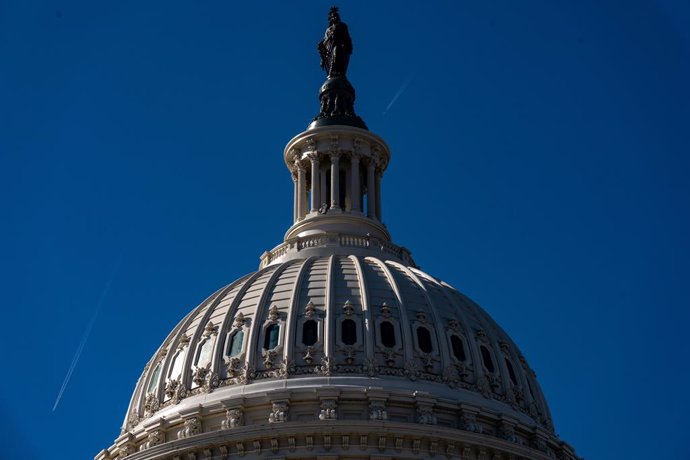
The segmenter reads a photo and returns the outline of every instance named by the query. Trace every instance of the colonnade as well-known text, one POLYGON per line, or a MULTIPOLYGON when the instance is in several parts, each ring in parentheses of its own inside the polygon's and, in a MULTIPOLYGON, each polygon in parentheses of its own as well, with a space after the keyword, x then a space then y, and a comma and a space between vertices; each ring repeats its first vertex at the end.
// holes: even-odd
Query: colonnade
POLYGON ((336 152, 322 153, 311 150, 304 158, 295 159, 293 172, 294 192, 294 222, 304 219, 310 213, 326 213, 332 211, 358 213, 381 222, 381 172, 374 159, 351 152, 346 153, 336 152), (366 195, 366 209, 361 208, 366 195))

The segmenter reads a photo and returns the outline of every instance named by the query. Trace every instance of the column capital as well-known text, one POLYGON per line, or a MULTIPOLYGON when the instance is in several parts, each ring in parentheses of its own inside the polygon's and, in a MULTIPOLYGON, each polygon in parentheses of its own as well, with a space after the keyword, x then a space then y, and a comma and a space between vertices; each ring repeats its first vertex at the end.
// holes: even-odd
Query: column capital
POLYGON ((295 148, 291 148, 289 151, 289 154, 288 159, 293 162, 299 160, 299 159, 301 156, 300 152, 299 150, 295 148))
POLYGON ((302 160, 298 159, 295 159, 293 163, 295 170, 297 170, 299 172, 304 172, 306 169, 305 165, 303 164, 302 160))
POLYGON ((355 137, 353 141, 353 148, 354 152, 361 155, 362 145, 364 141, 364 139, 360 137, 355 137))
POLYGON ((312 163, 314 162, 318 162, 320 158, 321 154, 316 150, 308 151, 306 155, 312 163))
POLYGON ((342 151, 336 150, 334 150, 329 152, 329 156, 331 160, 331 163, 336 163, 339 161, 341 154, 342 156, 342 151))
POLYGON ((339 146, 339 136, 336 134, 331 134, 330 139, 330 144, 331 150, 338 150, 339 146))

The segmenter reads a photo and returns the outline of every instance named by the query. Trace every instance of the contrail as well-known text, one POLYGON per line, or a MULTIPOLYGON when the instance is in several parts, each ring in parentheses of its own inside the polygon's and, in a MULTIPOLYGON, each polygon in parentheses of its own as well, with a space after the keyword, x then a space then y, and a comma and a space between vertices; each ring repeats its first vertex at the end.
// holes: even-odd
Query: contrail
POLYGON ((386 108, 383 113, 384 116, 387 112, 407 88, 411 82, 413 78, 414 74, 410 74, 406 80, 403 83, 400 88, 396 93, 386 108))
POLYGON ((79 345, 74 356, 58 394, 52 409, 53 413, 56 409, 74 371, 87 341, 100 310, 108 292, 116 270, 119 265, 120 260, 118 259, 104 288, 95 310, 89 322, 79 345))

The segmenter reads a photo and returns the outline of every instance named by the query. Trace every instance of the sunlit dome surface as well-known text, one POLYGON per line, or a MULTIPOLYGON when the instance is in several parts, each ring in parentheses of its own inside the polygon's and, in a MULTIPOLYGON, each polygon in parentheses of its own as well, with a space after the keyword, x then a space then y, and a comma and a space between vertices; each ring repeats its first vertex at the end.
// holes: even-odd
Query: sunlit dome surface
MULTIPOLYGON (((174 330, 150 361, 138 384, 126 421, 127 428, 134 428, 150 417, 175 418, 180 405, 215 404, 229 396, 259 394, 270 389, 320 388, 327 385, 361 387, 364 395, 368 387, 388 388, 407 395, 420 391, 443 399, 454 409, 446 414, 448 426, 462 403, 474 404, 493 413, 509 415, 525 425, 551 430, 549 413, 534 375, 514 343, 481 308, 450 286, 418 269, 372 256, 324 256, 290 261, 273 265, 235 281, 214 294, 189 314, 174 330)), ((414 421, 414 411, 403 411, 395 416, 414 421)), ((445 419, 440 411, 436 418, 445 419)))

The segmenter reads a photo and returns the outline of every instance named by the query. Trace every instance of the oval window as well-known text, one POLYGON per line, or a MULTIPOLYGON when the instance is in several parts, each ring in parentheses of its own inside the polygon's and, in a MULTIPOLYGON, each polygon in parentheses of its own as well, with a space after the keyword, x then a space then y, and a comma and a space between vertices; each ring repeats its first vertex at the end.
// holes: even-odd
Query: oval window
POLYGON ((517 385, 517 381, 515 373, 512 365, 510 361, 506 358, 505 360, 506 364, 509 374, 510 379, 514 385, 517 385))
POLYGON ((265 331, 264 346, 265 349, 272 349, 278 346, 279 335, 280 327, 278 324, 272 324, 267 327, 265 331))
POLYGON ((156 391, 160 377, 162 366, 161 368, 161 363, 159 362, 154 370, 152 378, 147 388, 147 393, 152 393, 156 391))
POLYGON ((491 355, 489 351, 486 347, 482 345, 480 348, 483 361, 484 365, 488 371, 493 373, 495 370, 491 355))
POLYGON ((309 320, 303 323, 302 339, 302 343, 307 346, 312 346, 317 342, 318 338, 318 326, 316 321, 312 320, 309 320))
POLYGON ((351 319, 345 319, 341 324, 341 332, 342 342, 347 345, 351 345, 355 344, 357 340, 357 336, 356 325, 355 321, 351 319))
POLYGON ((393 324, 387 321, 383 321, 380 325, 381 341, 382 345, 388 348, 394 347, 396 343, 395 336, 395 332, 393 324))
POLYGON ((433 350, 431 335, 428 329, 424 327, 419 327, 416 329, 418 345, 421 351, 425 353, 431 353, 433 350))
POLYGON ((240 330, 235 333, 232 337, 229 344, 227 355, 230 357, 234 357, 240 354, 242 350, 243 345, 244 331, 240 330))
POLYGON ((203 367, 207 365, 211 361, 212 349, 212 340, 207 338, 202 344, 199 350, 196 361, 195 366, 199 367, 203 367))
POLYGON ((463 343, 461 339, 456 335, 451 335, 451 344, 453 353, 456 359, 460 361, 466 361, 466 356, 463 343))
POLYGON ((172 367, 169 376, 170 379, 176 379, 181 376, 182 372, 183 363, 185 355, 185 351, 183 350, 178 352, 173 361, 172 367))

